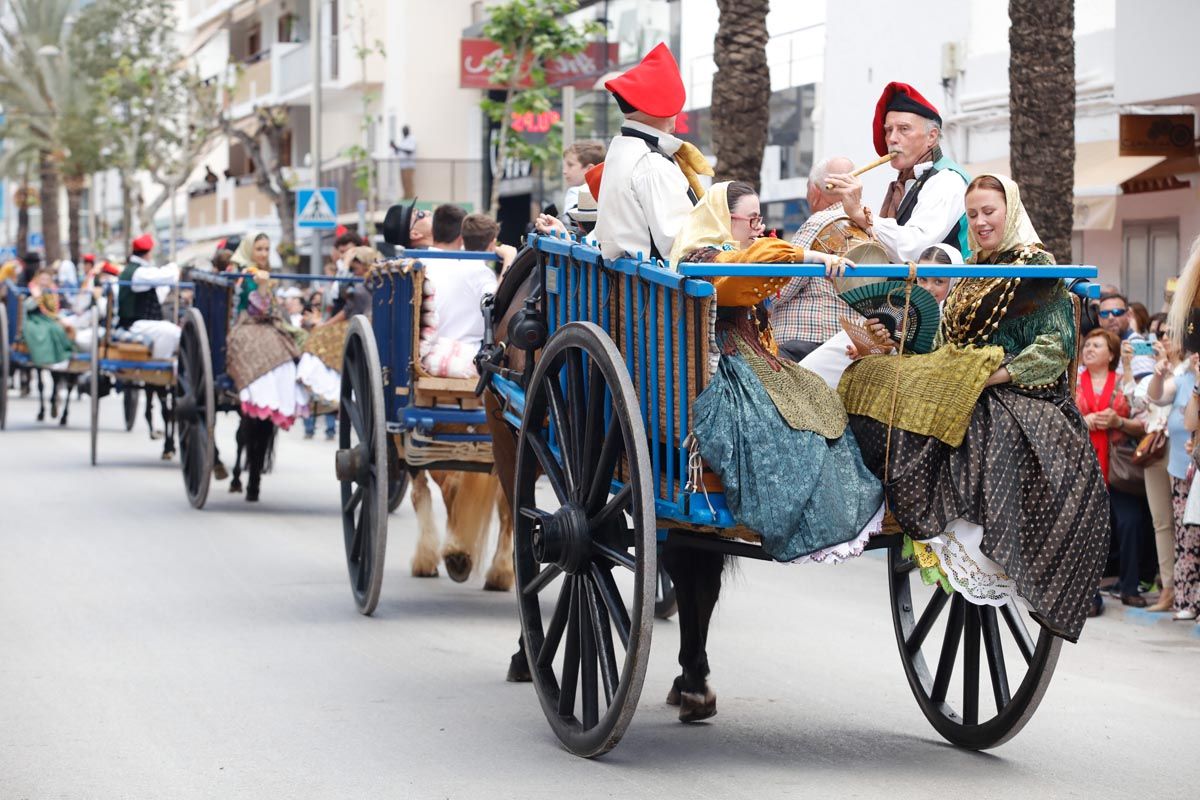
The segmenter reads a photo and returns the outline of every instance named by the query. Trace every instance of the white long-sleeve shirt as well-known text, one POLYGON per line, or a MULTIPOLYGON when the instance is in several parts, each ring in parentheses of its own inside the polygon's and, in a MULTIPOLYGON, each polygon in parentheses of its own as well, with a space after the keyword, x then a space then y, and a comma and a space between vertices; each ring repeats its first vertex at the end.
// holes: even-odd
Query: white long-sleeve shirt
MULTIPOLYGON (((928 179, 921 189, 911 215, 905 224, 901 225, 894 219, 875 217, 873 221, 873 233, 896 262, 917 261, 925 249, 945 240, 965 212, 965 196, 966 184, 961 176, 952 170, 942 169, 928 179)), ((923 162, 913 169, 918 178, 932 167, 932 162, 923 162)), ((917 180, 908 180, 905 187, 906 196, 917 180)))
MULTIPOLYGON (((606 258, 617 258, 624 254, 650 256, 653 242, 661 258, 668 259, 676 235, 693 207, 688 197, 689 183, 675 162, 652 151, 647 142, 638 137, 619 135, 612 140, 606 156, 600 192, 597 204, 597 223, 593 234, 606 258)), ((644 124, 626 120, 622 125, 656 137, 661 150, 670 157, 682 146, 682 140, 644 124)))
POLYGON ((134 294, 155 289, 160 303, 164 303, 172 288, 171 284, 178 281, 180 274, 180 267, 174 263, 169 263, 160 267, 156 267, 151 265, 139 266, 131 278, 131 287, 134 294))

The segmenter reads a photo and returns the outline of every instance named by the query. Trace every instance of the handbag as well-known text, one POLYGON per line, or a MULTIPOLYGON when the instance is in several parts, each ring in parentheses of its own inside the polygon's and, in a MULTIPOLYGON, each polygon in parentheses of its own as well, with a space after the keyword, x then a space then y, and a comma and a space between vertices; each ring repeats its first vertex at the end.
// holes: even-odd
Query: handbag
POLYGON ((1183 516, 1181 522, 1185 525, 1200 525, 1200 487, 1196 484, 1200 483, 1200 470, 1195 470, 1190 482, 1190 486, 1183 516))
POLYGON ((1144 467, 1134 461, 1136 446, 1132 438, 1119 434, 1109 440, 1109 484, 1111 489, 1133 495, 1145 496, 1144 467))
POLYGON ((1168 443, 1166 431, 1159 430, 1145 434, 1137 444, 1132 460, 1135 465, 1145 466, 1155 463, 1164 457, 1168 443))

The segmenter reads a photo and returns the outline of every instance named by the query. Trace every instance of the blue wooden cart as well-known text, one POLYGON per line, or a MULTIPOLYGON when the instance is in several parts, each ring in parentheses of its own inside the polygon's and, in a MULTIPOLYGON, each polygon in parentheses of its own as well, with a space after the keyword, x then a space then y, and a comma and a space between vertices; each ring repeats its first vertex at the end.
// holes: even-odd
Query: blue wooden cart
MULTIPOLYGON (((689 439, 692 403, 709 380, 709 341, 715 288, 706 278, 719 275, 814 276, 822 269, 804 265, 683 264, 678 271, 628 257, 607 263, 595 247, 566 239, 533 236, 529 241, 539 260, 532 293, 549 336, 530 347, 538 351, 523 374, 514 375, 492 368, 488 383, 518 439, 514 499, 514 559, 524 646, 541 706, 553 730, 569 750, 584 757, 602 754, 616 745, 633 716, 645 674, 650 645, 658 543, 669 539, 735 556, 766 558, 753 531, 739 528, 689 439), (542 479, 550 490, 535 490, 542 479)), ((1036 625, 1020 607, 982 608, 923 585, 911 560, 901 555, 901 534, 874 537, 869 547, 886 550, 893 624, 906 676, 924 714, 945 739, 974 750, 994 746, 1014 735, 1032 715, 1052 676, 1061 640, 1036 625), (981 708, 980 641, 985 648, 995 712, 981 708)), ((1094 267, 920 267, 921 276, 1094 278, 1094 267)), ((891 265, 856 267, 853 277, 907 278, 909 268, 891 265)))
POLYGON ((448 258, 494 261, 495 253, 425 250, 408 250, 401 257, 377 263, 366 281, 372 293, 372 318, 354 317, 345 341, 339 408, 339 439, 335 470, 341 486, 344 540, 351 588, 358 611, 368 615, 374 611, 380 595, 387 540, 387 512, 401 501, 411 470, 492 471, 491 441, 475 378, 434 377, 422 367, 419 349, 425 261, 448 258))

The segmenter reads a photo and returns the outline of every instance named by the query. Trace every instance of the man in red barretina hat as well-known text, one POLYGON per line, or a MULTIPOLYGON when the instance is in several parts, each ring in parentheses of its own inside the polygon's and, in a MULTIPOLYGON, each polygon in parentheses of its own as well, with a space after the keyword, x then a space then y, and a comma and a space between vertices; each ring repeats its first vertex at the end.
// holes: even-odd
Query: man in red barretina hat
POLYGON ((893 82, 886 86, 877 104, 873 124, 874 146, 879 155, 894 154, 890 165, 900 173, 890 186, 877 216, 861 203, 862 183, 850 174, 829 175, 826 181, 833 186, 832 192, 842 198, 845 211, 852 221, 874 235, 896 262, 917 261, 928 247, 943 242, 959 249, 965 258, 968 254, 964 196, 970 178, 962 168, 941 151, 942 119, 936 107, 910 85, 893 82))
POLYGON ((606 258, 640 254, 646 258, 668 258, 676 233, 704 190, 696 175, 713 175, 712 169, 694 146, 672 135, 677 115, 682 111, 686 92, 675 59, 665 44, 661 42, 636 66, 604 84, 614 96, 626 119, 610 144, 604 164, 592 169, 602 170, 597 199, 597 222, 593 234, 606 258))

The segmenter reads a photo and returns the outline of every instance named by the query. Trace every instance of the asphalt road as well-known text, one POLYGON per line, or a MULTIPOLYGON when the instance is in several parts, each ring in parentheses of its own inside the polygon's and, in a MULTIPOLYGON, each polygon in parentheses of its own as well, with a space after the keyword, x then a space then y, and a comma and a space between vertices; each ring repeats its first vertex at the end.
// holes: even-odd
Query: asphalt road
MULTIPOLYGON (((383 598, 373 619, 356 614, 347 583, 330 443, 303 440, 299 428, 280 438, 276 471, 265 478, 261 502, 253 506, 216 483, 203 512, 188 507, 177 463, 162 462, 141 421, 134 433, 124 433, 115 399, 104 403, 99 467, 89 467, 86 404, 77 404, 69 429, 35 423, 32 401, 13 399, 0 441, 0 798, 493 798, 1054 797, 1194 797, 1200 782, 1200 639, 1196 626, 1113 607, 1088 625, 1079 645, 1065 645, 1046 698, 1027 728, 1010 743, 982 754, 945 745, 922 717, 904 679, 891 630, 883 560, 872 555, 838 567, 744 563, 727 583, 709 639, 719 714, 710 724, 681 726, 663 699, 675 670, 676 626, 660 621, 641 706, 622 743, 606 757, 589 762, 563 752, 544 720, 531 687, 503 681, 518 629, 512 594, 483 593, 481 576, 464 585, 408 577, 416 524, 408 502, 392 516, 383 598)), ((232 452, 233 418, 220 419, 218 438, 232 452)))

